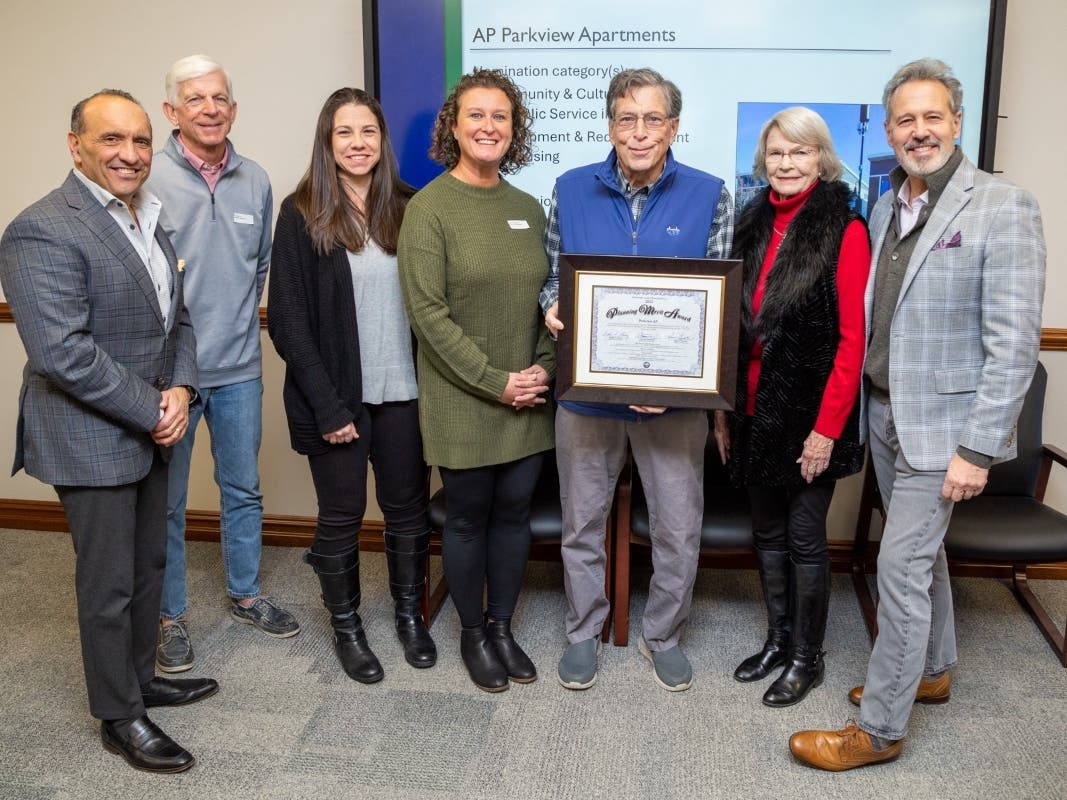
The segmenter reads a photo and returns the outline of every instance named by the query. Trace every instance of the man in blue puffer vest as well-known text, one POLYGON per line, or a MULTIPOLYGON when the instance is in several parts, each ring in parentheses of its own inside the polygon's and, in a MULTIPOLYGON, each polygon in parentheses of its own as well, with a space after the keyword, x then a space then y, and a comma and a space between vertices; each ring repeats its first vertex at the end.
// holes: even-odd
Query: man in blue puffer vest
MULTIPOLYGON (((655 681, 667 691, 685 691, 692 683, 692 669, 678 642, 689 613, 697 566, 703 505, 703 463, 708 424, 705 411, 560 401, 555 424, 563 517, 562 554, 569 607, 565 622, 568 645, 557 667, 560 684, 571 689, 588 689, 597 679, 598 638, 610 606, 605 594, 605 527, 619 473, 624 466, 628 441, 644 485, 654 526, 652 555, 654 571, 642 624, 641 651, 652 664, 655 681)), ((556 181, 544 240, 552 268, 539 298, 551 332, 564 329, 557 315, 559 253, 728 258, 733 234, 733 205, 721 179, 676 162, 670 149, 680 126, 681 96, 677 86, 651 69, 623 70, 612 79, 607 96, 609 138, 615 148, 604 162, 570 170, 556 181)))

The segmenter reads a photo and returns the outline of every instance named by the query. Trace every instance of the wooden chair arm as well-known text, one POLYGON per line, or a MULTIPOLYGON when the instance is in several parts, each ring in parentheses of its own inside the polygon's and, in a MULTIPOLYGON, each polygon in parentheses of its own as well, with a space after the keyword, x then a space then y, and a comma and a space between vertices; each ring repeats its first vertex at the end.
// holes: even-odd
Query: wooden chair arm
POLYGON ((1046 443, 1042 445, 1042 457, 1050 459, 1058 463, 1062 466, 1067 467, 1067 452, 1054 445, 1046 443))
POLYGON ((1053 462, 1057 463, 1067 468, 1067 452, 1054 445, 1046 443, 1042 445, 1041 464, 1035 492, 1035 498, 1043 502, 1053 462))

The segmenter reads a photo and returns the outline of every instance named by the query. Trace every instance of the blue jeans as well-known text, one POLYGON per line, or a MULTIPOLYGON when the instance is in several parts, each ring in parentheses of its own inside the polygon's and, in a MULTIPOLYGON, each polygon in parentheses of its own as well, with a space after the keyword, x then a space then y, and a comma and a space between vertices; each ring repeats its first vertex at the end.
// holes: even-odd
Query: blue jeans
POLYGON ((220 490, 220 526, 222 553, 229 597, 236 599, 251 598, 260 595, 259 572, 262 538, 262 495, 259 487, 258 458, 262 429, 262 379, 200 390, 200 402, 190 408, 189 427, 184 437, 173 449, 170 466, 167 508, 167 556, 160 615, 167 620, 183 615, 187 608, 185 530, 185 514, 190 466, 195 434, 200 418, 205 416, 210 434, 215 480, 220 490))
POLYGON ((878 557, 878 633, 870 658, 862 699, 859 727, 870 734, 893 740, 904 738, 920 677, 938 674, 955 664, 957 658, 953 608, 947 563, 943 542, 955 504, 940 495, 946 472, 916 470, 905 460, 896 435, 891 406, 872 397, 868 408, 872 461, 887 514, 878 557))

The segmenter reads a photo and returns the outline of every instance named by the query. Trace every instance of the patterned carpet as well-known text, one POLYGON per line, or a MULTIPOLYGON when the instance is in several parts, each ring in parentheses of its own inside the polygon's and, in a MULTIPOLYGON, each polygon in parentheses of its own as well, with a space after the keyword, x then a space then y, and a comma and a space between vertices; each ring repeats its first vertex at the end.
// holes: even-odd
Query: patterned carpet
MULTIPOLYGON (((433 629, 441 653, 437 667, 421 672, 407 666, 393 634, 383 556, 364 555, 364 614, 369 638, 387 673, 383 683, 364 687, 346 678, 335 661, 314 579, 295 549, 264 548, 263 587, 299 617, 304 630, 293 639, 273 640, 228 618, 218 545, 193 543, 189 550, 192 637, 198 660, 191 675, 217 677, 221 693, 191 707, 152 710, 151 718, 198 757, 194 769, 178 776, 152 776, 134 771, 101 748, 96 723, 88 716, 73 605, 73 552, 65 534, 0 530, 0 672, 5 678, 0 695, 0 797, 20 800, 114 798, 134 800, 310 798, 576 800, 591 798, 902 798, 1067 798, 1063 769, 1067 752, 1067 674, 1003 584, 987 579, 955 580, 960 657, 949 705, 916 708, 904 756, 893 764, 838 775, 813 771, 793 763, 786 744, 790 732, 805 727, 840 727, 854 711, 844 695, 864 674, 868 646, 848 576, 835 574, 825 683, 794 709, 771 710, 758 701, 766 684, 742 685, 731 679, 732 668, 759 645, 764 625, 754 572, 701 570, 690 627, 683 641, 697 679, 691 691, 672 695, 658 688, 637 648, 604 647, 598 684, 587 692, 567 692, 556 683, 553 670, 562 648, 562 578, 559 564, 532 563, 514 629, 542 673, 539 681, 492 696, 473 688, 458 658, 458 622, 448 602, 433 629)), ((1034 584, 1058 622, 1067 618, 1067 584, 1047 581, 1034 584)), ((631 637, 635 642, 644 594, 635 592, 631 637)))

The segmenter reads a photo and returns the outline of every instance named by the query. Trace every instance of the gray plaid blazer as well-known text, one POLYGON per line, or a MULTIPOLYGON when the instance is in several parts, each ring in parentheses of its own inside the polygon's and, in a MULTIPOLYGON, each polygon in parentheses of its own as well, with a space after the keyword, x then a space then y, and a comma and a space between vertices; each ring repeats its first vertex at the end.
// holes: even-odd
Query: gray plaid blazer
POLYGON ((169 326, 166 330, 147 268, 112 217, 71 172, 64 184, 21 213, 9 226, 0 241, 0 279, 28 357, 23 376, 13 473, 24 467, 27 473, 51 485, 110 486, 127 484, 143 478, 151 466, 155 445, 149 433, 159 419, 160 390, 176 385, 197 386, 194 334, 182 296, 182 278, 173 248, 159 225, 155 234, 172 270, 173 287, 169 326))
MULTIPOLYGON (((1046 253, 1039 208, 1032 194, 977 168, 965 157, 928 217, 908 265, 892 321, 889 375, 894 424, 903 454, 910 465, 919 470, 944 470, 960 445, 1003 461, 1016 457, 1014 427, 1038 359, 1046 253)), ((879 199, 871 216, 872 268, 866 291, 867 333, 869 342, 876 268, 889 225, 893 224, 895 196, 888 192, 879 199)))

